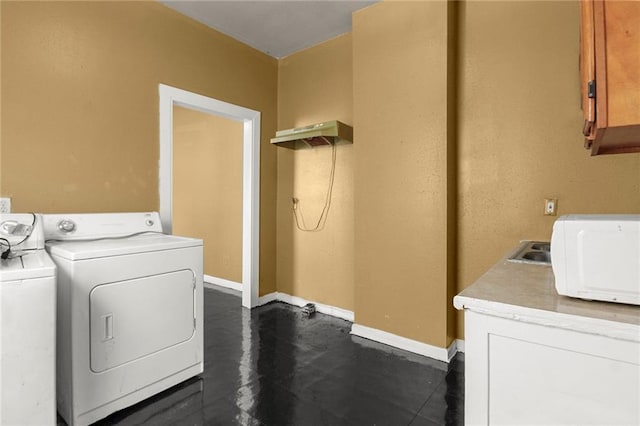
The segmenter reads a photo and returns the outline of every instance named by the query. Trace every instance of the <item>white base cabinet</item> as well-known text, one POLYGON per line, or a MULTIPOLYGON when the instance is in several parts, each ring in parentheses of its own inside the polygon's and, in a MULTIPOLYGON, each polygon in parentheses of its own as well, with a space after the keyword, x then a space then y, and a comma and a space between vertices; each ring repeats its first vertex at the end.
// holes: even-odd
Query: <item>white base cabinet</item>
POLYGON ((542 322, 528 322, 517 316, 499 315, 465 309, 465 423, 469 425, 640 425, 640 342, 625 340, 563 328, 561 316, 555 324, 551 314, 542 322))

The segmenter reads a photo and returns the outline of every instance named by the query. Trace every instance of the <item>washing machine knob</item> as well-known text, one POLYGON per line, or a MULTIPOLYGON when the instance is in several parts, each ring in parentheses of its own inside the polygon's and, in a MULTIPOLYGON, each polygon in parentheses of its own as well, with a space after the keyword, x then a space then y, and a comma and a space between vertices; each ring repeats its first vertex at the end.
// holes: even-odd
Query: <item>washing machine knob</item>
POLYGON ((69 233, 73 232, 76 228, 76 224, 71 220, 66 219, 62 220, 58 223, 58 228, 61 232, 65 233, 69 233))

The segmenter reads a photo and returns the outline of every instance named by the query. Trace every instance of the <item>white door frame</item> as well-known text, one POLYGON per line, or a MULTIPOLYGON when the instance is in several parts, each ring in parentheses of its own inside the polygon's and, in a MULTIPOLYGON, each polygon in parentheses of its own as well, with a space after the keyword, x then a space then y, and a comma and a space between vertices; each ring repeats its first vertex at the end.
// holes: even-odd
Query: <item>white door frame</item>
POLYGON ((242 274, 242 306, 249 308, 256 307, 258 302, 259 250, 259 201, 260 179, 260 112, 256 111, 162 84, 159 84, 160 141, 159 182, 160 215, 164 231, 172 234, 173 126, 173 106, 179 106, 243 122, 243 167, 242 274))

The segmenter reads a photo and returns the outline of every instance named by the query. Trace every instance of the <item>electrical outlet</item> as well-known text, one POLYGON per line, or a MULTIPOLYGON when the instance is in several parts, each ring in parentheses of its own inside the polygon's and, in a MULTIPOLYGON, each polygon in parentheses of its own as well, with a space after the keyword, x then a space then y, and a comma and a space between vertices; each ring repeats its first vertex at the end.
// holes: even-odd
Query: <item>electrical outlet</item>
POLYGON ((545 199, 544 211, 544 215, 555 216, 557 215, 557 199, 545 199))
POLYGON ((0 213, 10 213, 11 211, 11 200, 12 199, 3 197, 1 198, 0 199, 0 213))

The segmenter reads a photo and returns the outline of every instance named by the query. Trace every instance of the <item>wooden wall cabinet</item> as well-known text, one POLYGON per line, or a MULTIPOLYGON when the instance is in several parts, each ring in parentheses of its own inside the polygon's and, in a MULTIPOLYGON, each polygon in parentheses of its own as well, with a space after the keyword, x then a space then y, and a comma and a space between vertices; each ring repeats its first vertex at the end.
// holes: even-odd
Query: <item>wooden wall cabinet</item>
POLYGON ((580 62, 584 119, 583 133, 585 137, 585 148, 590 149, 592 155, 640 152, 640 1, 581 0, 581 53, 580 62))

